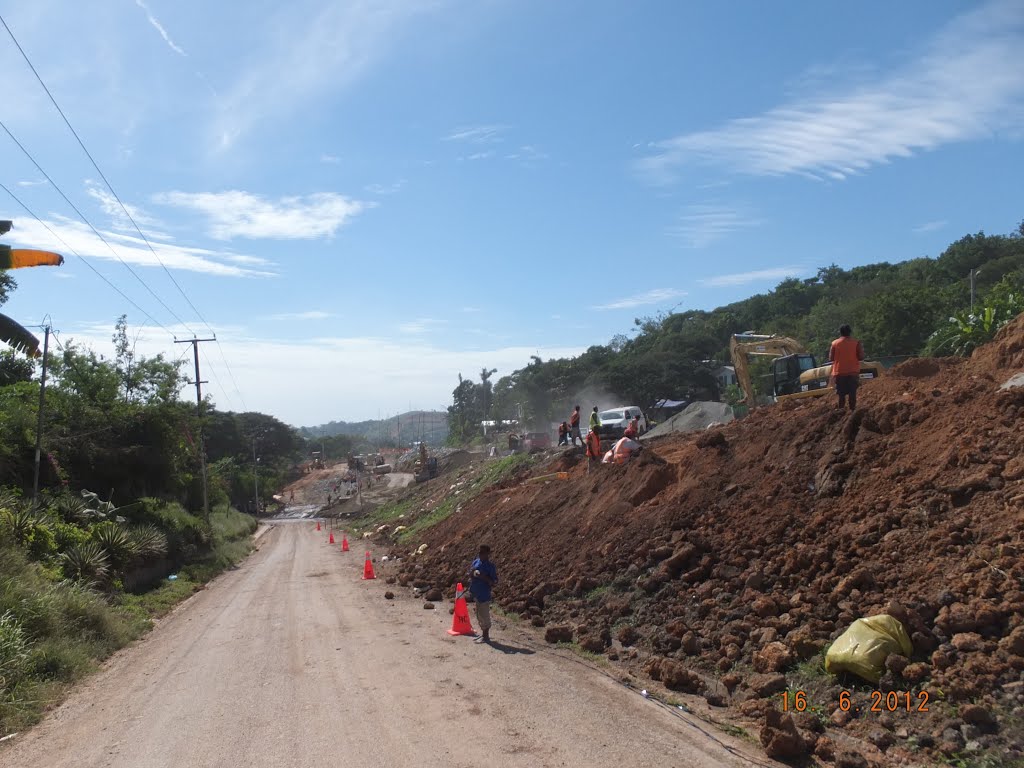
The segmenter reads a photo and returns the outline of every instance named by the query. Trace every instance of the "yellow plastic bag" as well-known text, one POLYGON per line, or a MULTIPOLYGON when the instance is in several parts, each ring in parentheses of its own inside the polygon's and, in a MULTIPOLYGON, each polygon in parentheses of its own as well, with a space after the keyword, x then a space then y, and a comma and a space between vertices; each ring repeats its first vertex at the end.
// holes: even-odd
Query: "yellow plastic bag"
POLYGON ((825 668, 828 673, 849 672, 877 684, 884 670, 884 662, 889 654, 896 653, 909 657, 912 653, 912 645, 901 623, 891 616, 882 614, 856 620, 832 645, 826 653, 825 668))

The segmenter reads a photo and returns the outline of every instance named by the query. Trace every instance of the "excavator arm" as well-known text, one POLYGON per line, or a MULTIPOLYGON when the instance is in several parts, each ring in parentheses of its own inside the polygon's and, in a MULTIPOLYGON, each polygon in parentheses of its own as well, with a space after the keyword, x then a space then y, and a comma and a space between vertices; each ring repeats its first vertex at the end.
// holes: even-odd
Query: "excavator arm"
POLYGON ((750 374, 748 356, 769 356, 775 358, 798 353, 805 353, 806 349, 798 342, 791 338, 769 335, 747 334, 734 334, 730 340, 730 352, 738 382, 744 394, 743 402, 752 407, 756 404, 752 380, 750 374))

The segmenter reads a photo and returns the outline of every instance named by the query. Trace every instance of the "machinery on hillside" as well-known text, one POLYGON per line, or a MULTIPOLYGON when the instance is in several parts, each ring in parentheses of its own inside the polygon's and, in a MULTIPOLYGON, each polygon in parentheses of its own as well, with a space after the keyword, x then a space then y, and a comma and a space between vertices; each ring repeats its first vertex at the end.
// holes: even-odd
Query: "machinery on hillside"
MULTIPOLYGON (((752 407, 756 406, 752 380, 749 369, 748 356, 769 356, 775 358, 771 363, 772 394, 777 401, 826 395, 834 391, 834 385, 831 379, 831 364, 819 366, 815 358, 798 342, 791 338, 779 336, 746 333, 733 335, 730 341, 730 351, 738 383, 744 394, 743 402, 752 407)), ((860 379, 872 379, 881 375, 883 368, 878 362, 861 361, 860 379)))
POLYGON ((414 479, 417 483, 426 481, 437 477, 438 473, 437 457, 428 457, 426 445, 423 441, 419 443, 419 457, 415 463, 414 468, 414 479))

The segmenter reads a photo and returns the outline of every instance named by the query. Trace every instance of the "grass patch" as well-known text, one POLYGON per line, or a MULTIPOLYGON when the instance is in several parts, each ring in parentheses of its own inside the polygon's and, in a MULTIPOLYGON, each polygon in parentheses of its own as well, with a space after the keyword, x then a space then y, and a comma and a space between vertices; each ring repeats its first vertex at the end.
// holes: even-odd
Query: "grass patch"
POLYGON ((558 642, 555 647, 568 650, 581 657, 599 665, 607 667, 610 666, 610 662, 603 654, 599 654, 588 651, 580 646, 579 642, 558 642))
MULTIPOLYGON (((461 504, 468 502, 487 489, 501 482, 522 468, 532 465, 534 459, 526 454, 514 454, 502 459, 490 462, 476 479, 461 486, 459 496, 451 495, 433 509, 409 524, 407 529, 399 535, 399 541, 407 543, 426 530, 436 525, 451 516, 461 504)), ((386 509, 390 505, 385 505, 380 511, 386 509)))
POLYGON ((599 586, 585 593, 584 599, 588 601, 596 601, 601 599, 606 594, 611 591, 611 585, 602 585, 604 586, 599 586))

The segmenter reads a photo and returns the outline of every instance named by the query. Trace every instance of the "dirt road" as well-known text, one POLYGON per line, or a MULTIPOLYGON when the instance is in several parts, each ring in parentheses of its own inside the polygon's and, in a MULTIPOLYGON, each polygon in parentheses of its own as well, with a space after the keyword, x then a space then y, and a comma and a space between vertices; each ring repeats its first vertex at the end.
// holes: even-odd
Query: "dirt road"
POLYGON ((0 765, 22 768, 142 768, 201 767, 432 766, 740 766, 766 762, 755 749, 677 711, 646 700, 566 651, 552 651, 523 630, 497 622, 494 633, 500 645, 490 647, 445 634, 451 620, 445 605, 432 612, 402 592, 397 601, 385 601, 383 581, 361 582, 362 552, 341 553, 308 523, 279 523, 260 541, 260 551, 163 621, 147 638, 119 655, 36 728, 0 747, 0 765))

